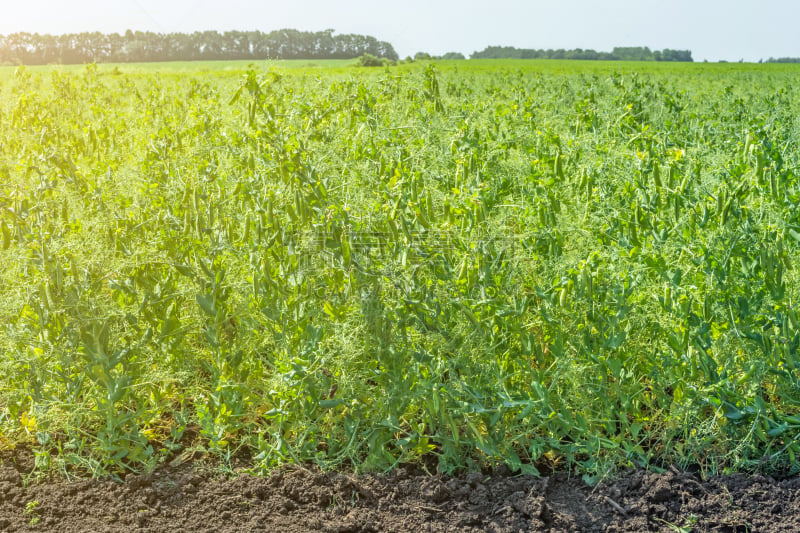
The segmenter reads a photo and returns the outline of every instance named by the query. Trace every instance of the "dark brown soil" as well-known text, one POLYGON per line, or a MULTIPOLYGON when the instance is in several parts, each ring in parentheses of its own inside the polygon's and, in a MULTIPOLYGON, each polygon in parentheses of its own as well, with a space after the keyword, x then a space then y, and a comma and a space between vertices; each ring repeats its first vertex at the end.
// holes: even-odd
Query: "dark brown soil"
POLYGON ((23 476, 29 467, 23 456, 2 454, 0 458, 0 531, 126 532, 133 531, 162 532, 186 531, 351 532, 417 531, 446 532, 593 531, 634 532, 650 531, 781 532, 800 531, 800 477, 779 481, 768 477, 739 475, 701 480, 694 475, 675 470, 660 474, 636 471, 593 488, 578 480, 559 475, 543 478, 515 476, 503 470, 492 474, 472 473, 452 477, 431 475, 401 467, 388 476, 323 473, 297 468, 283 468, 264 478, 243 475, 231 480, 220 480, 198 473, 190 464, 161 470, 151 475, 129 475, 123 483, 93 480, 70 483, 42 483, 23 488, 23 476))

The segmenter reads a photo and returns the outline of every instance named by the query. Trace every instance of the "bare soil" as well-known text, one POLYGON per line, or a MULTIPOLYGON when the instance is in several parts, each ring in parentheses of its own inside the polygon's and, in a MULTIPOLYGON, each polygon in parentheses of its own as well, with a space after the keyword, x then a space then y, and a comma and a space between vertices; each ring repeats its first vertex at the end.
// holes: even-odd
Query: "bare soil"
POLYGON ((693 532, 779 532, 800 531, 800 477, 778 480, 769 477, 738 475, 701 480, 695 475, 673 469, 661 474, 637 470, 592 488, 578 479, 559 474, 543 478, 514 475, 502 468, 491 473, 471 473, 455 476, 432 476, 414 467, 400 468, 386 476, 320 472, 297 467, 285 467, 264 478, 242 475, 232 479, 220 479, 197 471, 190 463, 144 475, 130 475, 121 483, 105 480, 41 483, 24 488, 23 479, 32 466, 32 458, 18 452, 0 454, 0 531, 116 532, 233 531, 304 532, 508 532, 531 531, 565 532, 584 531, 632 532, 652 531, 693 532))

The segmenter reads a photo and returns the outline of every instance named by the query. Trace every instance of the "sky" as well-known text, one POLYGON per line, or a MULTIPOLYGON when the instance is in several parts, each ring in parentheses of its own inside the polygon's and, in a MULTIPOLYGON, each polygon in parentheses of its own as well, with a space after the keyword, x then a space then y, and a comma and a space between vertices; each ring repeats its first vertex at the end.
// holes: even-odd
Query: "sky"
POLYGON ((160 32, 189 32, 207 30, 260 30, 265 32, 285 28, 312 31, 334 29, 338 33, 360 33, 390 42, 402 58, 420 51, 436 55, 452 51, 469 55, 490 45, 513 46, 521 48, 579 48, 609 51, 616 46, 647 46, 653 49, 690 49, 695 60, 757 61, 771 57, 800 57, 800 32, 796 29, 800 15, 800 0, 548 0, 281 0, 1 0, 0 34, 19 32, 60 34, 93 31, 123 34, 127 29, 160 32))

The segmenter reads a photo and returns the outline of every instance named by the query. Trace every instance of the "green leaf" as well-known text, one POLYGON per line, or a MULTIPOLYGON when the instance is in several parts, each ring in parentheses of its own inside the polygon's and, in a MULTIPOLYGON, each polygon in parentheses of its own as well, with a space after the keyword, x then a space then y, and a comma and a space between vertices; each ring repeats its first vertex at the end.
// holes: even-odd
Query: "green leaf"
POLYGON ((205 313, 212 318, 216 318, 215 300, 213 295, 209 295, 197 294, 196 297, 197 302, 205 313))
POLYGON ((189 277, 193 277, 194 273, 193 269, 189 266, 186 265, 174 264, 174 268, 182 275, 189 277))
POLYGON ((240 85, 237 90, 231 98, 227 104, 232 105, 236 103, 239 99, 241 95, 244 88, 244 85, 240 85))
POLYGON ((766 432, 768 436, 774 438, 779 436, 787 430, 789 426, 785 423, 773 428, 772 428, 766 432))
POLYGON ((744 413, 743 413, 734 406, 730 404, 726 404, 724 407, 726 419, 727 418, 732 421, 736 421, 740 420, 744 417, 744 413))

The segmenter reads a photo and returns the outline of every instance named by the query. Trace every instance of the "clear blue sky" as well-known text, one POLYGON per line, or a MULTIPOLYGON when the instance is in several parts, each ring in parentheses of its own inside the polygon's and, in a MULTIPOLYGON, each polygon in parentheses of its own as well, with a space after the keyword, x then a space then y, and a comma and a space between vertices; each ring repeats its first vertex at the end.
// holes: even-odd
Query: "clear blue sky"
POLYGON ((756 61, 761 58, 800 55, 800 0, 601 0, 443 0, 281 0, 14 0, 5 0, 0 19, 0 35, 21 31, 55 34, 88 31, 123 32, 127 29, 162 32, 208 30, 255 30, 268 31, 285 28, 316 31, 331 28, 340 33, 362 33, 391 42, 402 57, 422 50, 436 55, 455 50, 468 55, 489 45, 507 45, 528 48, 592 48, 599 51, 610 51, 613 46, 648 46, 652 49, 692 49, 694 60, 756 61))

